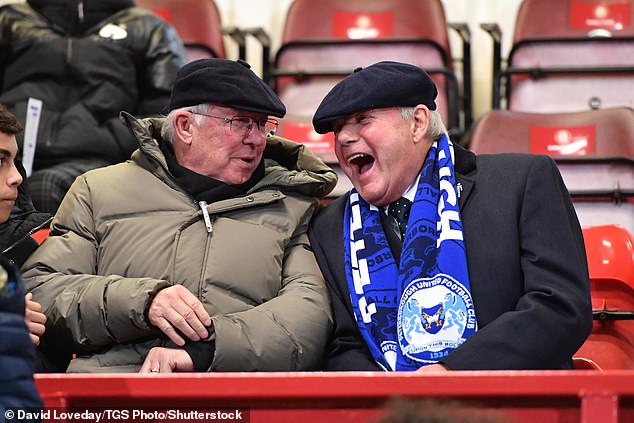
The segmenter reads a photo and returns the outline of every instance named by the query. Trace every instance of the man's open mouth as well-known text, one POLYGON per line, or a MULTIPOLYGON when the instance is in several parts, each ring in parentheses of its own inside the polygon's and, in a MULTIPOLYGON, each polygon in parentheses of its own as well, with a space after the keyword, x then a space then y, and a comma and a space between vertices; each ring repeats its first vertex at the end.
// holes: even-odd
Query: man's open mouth
POLYGON ((348 163, 352 165, 358 169, 359 174, 362 174, 367 171, 371 168, 375 160, 373 156, 366 154, 362 153, 358 153, 351 156, 347 159, 348 163))

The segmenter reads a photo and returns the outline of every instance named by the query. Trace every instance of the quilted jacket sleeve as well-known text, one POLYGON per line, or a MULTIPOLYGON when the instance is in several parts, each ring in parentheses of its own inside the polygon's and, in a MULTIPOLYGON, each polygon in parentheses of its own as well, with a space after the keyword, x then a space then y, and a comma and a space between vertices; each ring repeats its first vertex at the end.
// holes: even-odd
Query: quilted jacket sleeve
POLYGON ((117 343, 122 343, 138 339, 156 331, 147 324, 144 315, 147 306, 157 291, 171 284, 167 281, 150 278, 128 278, 117 275, 100 275, 98 267, 99 243, 92 212, 91 193, 85 178, 80 176, 72 186, 54 219, 50 235, 23 266, 23 278, 27 290, 33 293, 34 300, 40 302, 47 317, 47 326, 43 344, 54 339, 55 346, 71 352, 92 351, 117 343))

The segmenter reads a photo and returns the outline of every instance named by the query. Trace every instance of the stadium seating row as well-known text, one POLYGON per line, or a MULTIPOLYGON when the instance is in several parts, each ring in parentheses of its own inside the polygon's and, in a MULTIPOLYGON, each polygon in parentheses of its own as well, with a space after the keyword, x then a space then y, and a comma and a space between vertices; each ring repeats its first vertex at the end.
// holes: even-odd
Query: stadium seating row
POLYGON ((511 50, 504 69, 500 55, 498 28, 497 24, 484 24, 483 28, 492 35, 495 43, 493 60, 494 78, 492 103, 494 109, 504 105, 510 110, 540 112, 562 112, 622 106, 634 107, 634 96, 632 91, 623 88, 634 86, 634 63, 632 59, 634 51, 634 11, 631 0, 572 0, 566 1, 534 0, 523 0, 517 15, 511 50))
MULTIPOLYGON (((427 70, 440 88, 438 106, 452 134, 463 132, 470 127, 472 116, 470 33, 468 25, 447 23, 441 0, 328 0, 316 3, 309 0, 295 0, 290 4, 282 30, 282 44, 271 63, 269 38, 261 28, 253 34, 253 29, 222 28, 218 10, 213 0, 138 0, 137 5, 152 10, 173 24, 184 39, 192 59, 205 55, 225 57, 223 34, 231 36, 239 45, 241 58, 245 56, 245 36, 251 33, 267 46, 263 49, 263 77, 275 87, 292 112, 288 125, 290 131, 305 130, 305 124, 323 95, 336 81, 356 67, 382 60, 400 60, 416 64, 427 70), (449 42, 448 29, 455 30, 463 41, 461 59, 454 60, 449 42)), ((498 24, 481 24, 482 28, 492 35, 494 79, 492 101, 494 110, 502 105, 510 110, 549 113, 634 105, 634 94, 623 87, 633 87, 634 30, 632 0, 573 0, 562 2, 543 0, 524 0, 517 14, 511 50, 506 61, 501 58, 501 36, 498 24)), ((312 140, 317 147, 327 145, 328 141, 312 140)), ((311 137, 303 136, 310 143, 311 137)))
MULTIPOLYGON (((559 165, 568 167, 567 159, 574 156, 575 164, 564 176, 588 219, 584 224, 607 223, 594 218, 598 193, 587 183, 595 183, 594 177, 573 177, 566 174, 588 174, 580 159, 609 160, 609 168, 624 174, 611 187, 621 216, 631 215, 631 168, 634 150, 631 144, 632 118, 622 110, 618 129, 608 130, 611 120, 600 113, 592 115, 587 110, 634 106, 633 74, 634 30, 632 0, 571 0, 565 3, 546 0, 524 0, 518 12, 512 49, 505 69, 501 68, 499 28, 494 24, 482 25, 494 38, 494 76, 493 105, 496 110, 502 102, 509 111, 534 114, 499 113, 495 110, 478 123, 477 133, 488 134, 487 148, 474 144, 478 151, 528 151, 560 156, 559 165), (519 131, 509 131, 515 124, 527 129, 530 120, 531 147, 525 138, 516 141, 519 131), (502 121, 506 122, 504 128, 490 133, 489 128, 502 121), (545 143, 539 148, 538 138, 545 143), (582 112, 577 115, 562 112, 582 112)), ((185 41, 192 59, 206 55, 223 57, 225 53, 223 34, 228 34, 240 47, 240 57, 246 57, 245 36, 254 34, 263 45, 263 76, 277 91, 290 112, 278 128, 280 135, 303 142, 327 162, 336 166, 332 134, 321 135, 314 132, 309 121, 320 100, 337 81, 356 67, 382 60, 400 60, 416 64, 427 70, 439 86, 438 108, 455 140, 472 127, 470 33, 466 24, 447 24, 441 1, 329 0, 317 3, 309 0, 295 0, 288 10, 283 30, 282 43, 271 64, 269 39, 262 29, 222 28, 217 7, 212 0, 139 0, 138 5, 152 10, 174 24, 185 41), (448 29, 455 30, 462 40, 462 58, 456 67, 449 44, 448 29)), ((346 191, 350 185, 343 177, 333 196, 346 191)), ((462 142, 469 147, 469 138, 462 142)), ((612 177, 611 169, 604 176, 612 177)), ((634 224, 626 222, 631 231, 634 224)))

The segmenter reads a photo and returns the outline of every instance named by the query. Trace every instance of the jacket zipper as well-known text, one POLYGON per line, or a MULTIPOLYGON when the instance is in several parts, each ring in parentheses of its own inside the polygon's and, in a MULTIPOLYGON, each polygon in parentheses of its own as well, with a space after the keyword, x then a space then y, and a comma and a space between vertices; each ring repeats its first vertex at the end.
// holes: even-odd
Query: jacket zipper
POLYGON ((207 228, 207 232, 211 234, 212 232, 212 225, 211 221, 207 207, 208 205, 206 201, 201 201, 198 203, 201 209, 206 227, 207 228))
MULTIPOLYGON (((73 50, 73 38, 78 31, 78 27, 71 27, 71 29, 65 32, 66 37, 68 37, 67 42, 67 46, 66 57, 69 67, 72 62, 73 50)), ((85 18, 84 9, 84 0, 79 0, 77 3, 77 13, 78 21, 80 24, 84 22, 85 18)), ((50 134, 50 138, 46 140, 46 145, 49 146, 52 144, 52 140, 56 138, 58 130, 59 124, 59 119, 61 119, 61 114, 58 118, 58 123, 55 125, 53 127, 50 134)), ((67 107, 68 99, 67 92, 69 91, 64 91, 64 101, 63 99, 64 109, 68 108, 67 107)))
POLYGON ((203 300, 203 283, 205 276, 207 264, 207 261, 209 257, 209 251, 211 239, 212 230, 212 225, 208 210, 207 209, 208 203, 205 201, 199 201, 198 203, 202 212, 205 225, 207 229, 208 235, 206 238, 205 247, 205 251, 202 265, 198 283, 198 297, 203 300))
POLYGON ((84 11, 84 1, 82 0, 80 0, 77 5, 78 17, 78 19, 80 23, 83 23, 85 18, 84 11))
MULTIPOLYGON (((67 32, 68 38, 69 36, 67 46, 68 46, 67 53, 67 59, 70 64, 73 52, 72 40, 76 33, 79 33, 78 28, 72 28, 70 32, 67 32)), ((79 0, 77 3, 77 13, 78 23, 81 24, 85 21, 84 7, 84 0, 79 0)))

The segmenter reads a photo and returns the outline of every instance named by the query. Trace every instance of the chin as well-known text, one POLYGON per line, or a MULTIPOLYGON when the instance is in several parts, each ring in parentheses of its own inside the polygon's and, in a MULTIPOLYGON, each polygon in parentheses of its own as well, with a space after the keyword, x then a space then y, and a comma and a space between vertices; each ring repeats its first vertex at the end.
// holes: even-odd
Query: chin
POLYGON ((228 184, 233 185, 240 185, 245 183, 250 179, 251 175, 247 175, 242 177, 237 177, 230 181, 228 184))
MULTIPOLYGON (((367 202, 373 205, 382 206, 382 201, 386 201, 385 200, 386 193, 381 190, 377 190, 376 184, 365 184, 365 189, 363 188, 363 184, 356 184, 355 187, 359 193, 362 198, 367 202)), ((386 204, 390 202, 388 201, 386 204)))
POLYGON ((367 202, 373 205, 378 205, 377 203, 380 199, 380 197, 372 193, 366 191, 358 190, 357 188, 357 190, 362 198, 367 202))

